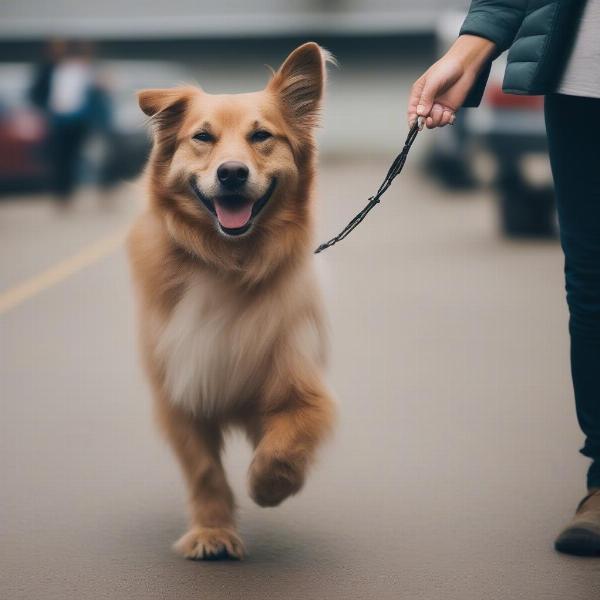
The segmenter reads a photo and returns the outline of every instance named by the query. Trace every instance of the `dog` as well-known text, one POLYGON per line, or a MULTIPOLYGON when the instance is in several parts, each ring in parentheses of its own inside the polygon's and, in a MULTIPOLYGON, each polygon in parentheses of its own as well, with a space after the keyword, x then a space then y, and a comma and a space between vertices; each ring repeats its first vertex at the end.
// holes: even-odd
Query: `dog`
POLYGON ((327 349, 325 319, 312 254, 316 152, 315 135, 330 55, 312 41, 294 49, 261 92, 213 96, 194 86, 139 91, 138 103, 153 125, 153 146, 145 173, 148 204, 128 235, 128 251, 137 299, 142 359, 152 388, 158 420, 180 462, 189 492, 191 527, 173 547, 188 559, 243 558, 245 548, 236 528, 234 500, 221 460, 224 433, 232 426, 241 427, 255 450, 248 472, 249 494, 260 507, 275 506, 301 489, 319 444, 330 434, 335 418, 334 400, 324 381, 327 349))

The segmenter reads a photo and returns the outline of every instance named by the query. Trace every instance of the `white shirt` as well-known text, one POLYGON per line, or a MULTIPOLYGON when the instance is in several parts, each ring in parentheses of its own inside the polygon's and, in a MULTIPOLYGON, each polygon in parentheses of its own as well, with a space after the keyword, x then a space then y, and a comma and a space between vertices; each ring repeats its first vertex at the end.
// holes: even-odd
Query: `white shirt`
POLYGON ((563 94, 596 98, 600 98, 600 0, 588 0, 585 7, 575 41, 572 53, 567 64, 558 92, 563 94))
POLYGON ((83 109, 92 80, 91 68, 89 64, 79 60, 68 60, 60 63, 56 66, 52 76, 49 102, 49 106, 52 112, 58 114, 65 115, 77 113, 83 109))

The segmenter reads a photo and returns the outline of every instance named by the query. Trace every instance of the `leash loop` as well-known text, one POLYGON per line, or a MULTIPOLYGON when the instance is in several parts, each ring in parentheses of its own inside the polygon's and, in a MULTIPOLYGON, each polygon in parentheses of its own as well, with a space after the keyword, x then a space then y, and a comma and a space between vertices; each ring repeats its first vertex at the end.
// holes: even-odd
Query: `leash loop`
POLYGON ((380 201, 381 197, 387 190, 390 186, 393 180, 402 170, 411 147, 418 133, 423 128, 423 120, 419 117, 411 127, 408 134, 402 150, 399 155, 395 158, 377 192, 375 195, 370 197, 365 207, 358 213, 351 220, 340 233, 326 242, 318 246, 314 253, 317 254, 329 248, 345 238, 363 221, 366 216, 380 201))

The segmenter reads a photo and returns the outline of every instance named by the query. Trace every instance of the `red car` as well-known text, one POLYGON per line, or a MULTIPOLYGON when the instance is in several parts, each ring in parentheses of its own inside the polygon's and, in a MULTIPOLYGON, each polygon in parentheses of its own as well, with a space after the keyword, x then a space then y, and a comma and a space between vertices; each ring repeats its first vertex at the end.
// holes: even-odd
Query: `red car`
POLYGON ((45 145, 47 134, 45 123, 41 115, 34 108, 0 106, 0 193, 37 189, 47 186, 49 176, 47 163, 44 159, 45 145))

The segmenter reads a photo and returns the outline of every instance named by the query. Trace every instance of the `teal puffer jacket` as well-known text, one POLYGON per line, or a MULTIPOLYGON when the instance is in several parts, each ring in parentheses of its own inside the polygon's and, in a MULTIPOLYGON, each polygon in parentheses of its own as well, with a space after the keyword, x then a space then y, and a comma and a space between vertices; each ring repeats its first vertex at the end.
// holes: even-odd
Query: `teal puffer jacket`
MULTIPOLYGON (((574 41, 585 0, 473 0, 459 34, 472 34, 491 40, 496 44, 497 52, 496 56, 509 49, 503 86, 503 90, 508 93, 539 95, 554 92, 559 83, 574 41)), ((481 99, 492 61, 484 69, 465 102, 465 106, 477 106, 481 99)))

